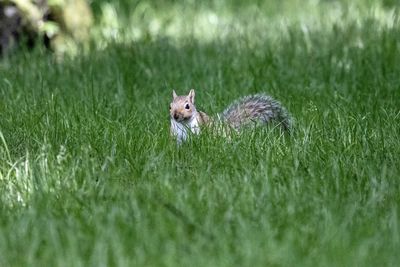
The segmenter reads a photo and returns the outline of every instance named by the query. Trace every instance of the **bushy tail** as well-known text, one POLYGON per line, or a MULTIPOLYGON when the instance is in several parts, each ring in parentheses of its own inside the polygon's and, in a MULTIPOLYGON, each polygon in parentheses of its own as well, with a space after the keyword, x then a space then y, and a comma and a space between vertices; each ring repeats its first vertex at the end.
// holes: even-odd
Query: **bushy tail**
POLYGON ((263 94, 254 95, 245 97, 238 100, 225 109, 220 117, 232 127, 237 130, 243 127, 257 123, 265 123, 276 122, 286 131, 290 131, 292 125, 292 121, 290 115, 282 105, 271 97, 263 94))

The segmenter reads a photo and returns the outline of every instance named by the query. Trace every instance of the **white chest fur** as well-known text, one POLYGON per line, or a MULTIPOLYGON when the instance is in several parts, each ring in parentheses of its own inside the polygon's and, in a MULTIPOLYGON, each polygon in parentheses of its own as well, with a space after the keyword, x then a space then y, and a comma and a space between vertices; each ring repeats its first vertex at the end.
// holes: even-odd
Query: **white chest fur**
POLYGON ((200 133, 200 129, 198 120, 196 117, 198 116, 192 116, 194 117, 190 120, 186 122, 177 122, 176 120, 172 119, 171 120, 171 133, 177 138, 177 142, 180 143, 186 140, 189 136, 189 134, 198 134, 200 133))

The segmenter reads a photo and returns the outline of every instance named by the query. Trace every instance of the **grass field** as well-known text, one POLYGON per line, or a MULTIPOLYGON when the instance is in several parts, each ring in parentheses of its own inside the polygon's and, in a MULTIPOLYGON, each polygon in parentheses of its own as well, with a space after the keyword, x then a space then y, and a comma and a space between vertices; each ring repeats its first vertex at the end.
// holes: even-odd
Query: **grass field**
POLYGON ((242 5, 240 1, 213 1, 207 4, 143 1, 139 3, 93 1, 97 23, 91 48, 60 60, 39 47, 34 51, 17 53, 0 61, 0 266, 398 266, 400 259, 400 26, 396 1, 288 1, 283 4, 279 0, 242 5), (169 106, 172 88, 182 94, 195 87, 197 107, 214 115, 238 97, 259 92, 267 93, 284 103, 296 122, 292 136, 281 135, 272 129, 246 132, 233 140, 202 135, 178 149, 169 136, 169 106))

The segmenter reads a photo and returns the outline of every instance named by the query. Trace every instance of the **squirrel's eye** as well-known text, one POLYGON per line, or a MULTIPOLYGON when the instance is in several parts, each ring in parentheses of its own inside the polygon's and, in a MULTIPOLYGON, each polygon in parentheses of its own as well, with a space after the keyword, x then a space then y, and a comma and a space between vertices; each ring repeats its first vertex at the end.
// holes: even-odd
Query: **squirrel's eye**
POLYGON ((172 109, 172 105, 170 105, 169 107, 170 111, 172 109))
POLYGON ((186 104, 185 107, 185 109, 190 109, 190 108, 189 104, 186 104))

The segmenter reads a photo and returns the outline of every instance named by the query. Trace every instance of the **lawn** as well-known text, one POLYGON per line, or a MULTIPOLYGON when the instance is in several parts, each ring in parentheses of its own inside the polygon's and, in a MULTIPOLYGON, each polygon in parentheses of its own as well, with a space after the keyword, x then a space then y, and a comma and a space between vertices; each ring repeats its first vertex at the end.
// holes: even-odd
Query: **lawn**
POLYGON ((92 0, 96 21, 91 43, 77 52, 57 57, 39 46, 32 51, 23 50, 0 60, 0 266, 398 266, 400 258, 400 34, 399 6, 393 1, 262 1, 244 4, 240 1, 207 1, 201 5, 196 1, 117 1, 113 3, 92 0), (179 94, 187 94, 190 88, 195 88, 197 108, 211 114, 217 114, 238 97, 263 92, 279 100, 293 116, 295 124, 292 135, 283 135, 271 128, 248 131, 231 139, 204 134, 178 148, 169 135, 169 106, 174 88, 179 94))

